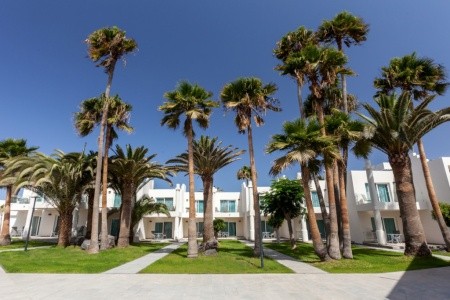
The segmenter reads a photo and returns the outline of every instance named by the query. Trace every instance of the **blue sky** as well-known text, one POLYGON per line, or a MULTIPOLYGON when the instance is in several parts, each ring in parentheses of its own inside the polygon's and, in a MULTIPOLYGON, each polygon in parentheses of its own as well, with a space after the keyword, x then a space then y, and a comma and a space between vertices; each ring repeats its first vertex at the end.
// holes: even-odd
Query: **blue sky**
MULTIPOLYGON (((173 131, 159 125, 163 115, 156 108, 164 102, 163 93, 174 89, 178 81, 185 79, 202 86, 213 93, 216 101, 224 84, 243 76, 256 76, 267 82, 275 82, 279 88, 276 97, 280 100, 283 111, 278 113, 269 112, 264 126, 254 130, 254 137, 259 185, 269 185, 271 179, 267 174, 275 155, 264 154, 264 148, 272 135, 280 132, 283 122, 298 117, 295 85, 292 79, 280 76, 274 69, 278 61, 271 55, 276 42, 285 34, 302 25, 315 30, 324 19, 330 19, 344 9, 363 18, 370 26, 368 40, 363 45, 347 49, 350 67, 358 74, 347 82, 349 91, 357 96, 360 102, 370 102, 375 91, 372 85, 373 79, 380 74, 380 68, 388 64, 390 59, 416 51, 419 56, 427 56, 450 69, 449 2, 441 0, 431 1, 353 1, 243 0, 216 1, 208 0, 186 1, 18 1, 4 1, 0 14, 0 28, 2 65, 0 69, 0 102, 2 106, 0 138, 26 138, 30 145, 39 146, 42 153, 51 154, 56 148, 66 152, 81 151, 86 143, 88 149, 95 150, 98 131, 85 138, 78 137, 73 126, 73 116, 82 100, 104 93, 106 74, 87 58, 85 38, 96 29, 115 25, 123 29, 138 42, 139 51, 127 57, 126 66, 119 62, 111 91, 133 105, 131 122, 136 131, 130 135, 122 132, 117 143, 123 146, 128 143, 136 147, 143 145, 149 148, 150 153, 157 153, 156 161, 163 162, 186 150, 186 141, 180 130, 173 131)), ((197 136, 204 134, 218 137, 226 145, 231 144, 242 149, 247 149, 246 135, 239 135, 234 125, 232 113, 224 114, 222 107, 214 110, 209 130, 196 130, 197 136)), ((449 123, 425 137, 425 146, 430 159, 450 155, 449 123)), ((215 179, 215 185, 227 191, 237 191, 239 187, 235 172, 248 161, 248 153, 241 160, 219 171, 215 179)), ((372 153, 371 158, 374 164, 385 161, 386 157, 380 153, 372 153)), ((352 158, 349 166, 353 169, 363 169, 363 161, 352 158)), ((180 175, 174 179, 174 183, 187 183, 187 177, 180 175)), ((292 178, 298 170, 297 165, 285 173, 292 178)), ((448 94, 436 101, 442 107, 449 98, 448 94)), ((199 180, 195 189, 200 191, 201 185, 199 180)), ((164 188, 169 186, 161 182, 158 186, 164 188)))

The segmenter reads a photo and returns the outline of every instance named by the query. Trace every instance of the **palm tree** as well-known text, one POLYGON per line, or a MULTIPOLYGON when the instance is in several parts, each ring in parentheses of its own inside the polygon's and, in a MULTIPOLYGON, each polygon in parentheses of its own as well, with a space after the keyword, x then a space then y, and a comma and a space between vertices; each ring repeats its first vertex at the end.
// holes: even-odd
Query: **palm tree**
POLYGON ((116 191, 119 191, 122 197, 122 204, 120 212, 120 226, 119 237, 117 243, 118 247, 125 247, 129 246, 129 242, 132 237, 133 227, 131 227, 132 212, 136 199, 136 193, 138 189, 146 180, 156 178, 164 180, 171 183, 169 177, 173 174, 165 167, 151 160, 156 156, 155 154, 147 156, 148 149, 142 146, 134 149, 128 144, 125 151, 118 144, 111 159, 110 172, 112 185, 116 191))
MULTIPOLYGON (((443 95, 449 85, 446 81, 445 67, 434 63, 432 59, 428 58, 418 58, 414 52, 412 54, 397 58, 392 59, 388 67, 382 67, 382 77, 375 79, 374 83, 375 87, 379 89, 379 93, 394 93, 396 89, 400 89, 403 93, 407 93, 417 100, 420 100, 429 95, 443 95)), ((418 139, 417 143, 422 167, 429 198, 444 240, 445 242, 447 251, 450 251, 450 231, 446 225, 442 214, 432 180, 422 139, 418 139)))
MULTIPOLYGON (((348 12, 344 11, 335 16, 334 19, 323 21, 317 32, 318 39, 324 42, 329 43, 335 42, 339 51, 343 52, 343 43, 348 47, 352 45, 358 45, 365 41, 370 27, 365 23, 363 19, 355 16, 348 12)), ((341 79, 343 98, 344 112, 348 113, 346 81, 345 74, 341 74, 341 79)))
POLYGON ((301 59, 295 59, 302 56, 298 54, 308 45, 316 45, 318 42, 316 34, 313 31, 301 26, 296 31, 288 33, 277 42, 277 46, 273 51, 276 58, 281 60, 282 64, 277 65, 275 69, 281 72, 282 75, 289 75, 295 79, 297 84, 297 95, 300 112, 300 115, 303 119, 305 116, 301 90, 305 82, 305 66, 301 59))
MULTIPOLYGON (((224 167, 239 159, 239 156, 243 154, 246 151, 235 148, 230 145, 225 147, 221 147, 222 141, 217 142, 217 137, 213 138, 206 136, 201 136, 199 140, 194 140, 193 144, 194 162, 194 173, 199 175, 203 183, 204 215, 204 224, 203 243, 207 243, 214 239, 213 218, 213 178, 215 173, 224 167)), ((171 164, 174 169, 178 171, 188 172, 188 153, 184 152, 173 159, 168 160, 166 163, 171 164)))
MULTIPOLYGON (((345 113, 335 109, 332 114, 325 117, 326 121, 325 123, 327 132, 335 137, 337 146, 341 149, 348 149, 351 142, 356 141, 361 138, 364 126, 360 121, 353 120, 345 113)), ((345 179, 346 175, 346 157, 342 157, 337 161, 339 200, 340 198, 340 208, 342 227, 343 258, 353 258, 351 244, 351 240, 349 219, 348 210, 346 190, 346 183, 345 179)))
POLYGON ((264 125, 263 115, 269 110, 278 111, 282 110, 278 106, 278 101, 271 96, 276 92, 277 88, 275 84, 268 84, 264 85, 260 79, 252 77, 245 78, 240 78, 228 84, 222 89, 221 96, 221 100, 223 105, 226 110, 232 110, 236 112, 235 123, 240 133, 247 133, 249 152, 253 194, 253 200, 255 216, 255 241, 254 256, 260 256, 262 252, 261 245, 262 239, 260 227, 260 210, 257 187, 256 167, 254 157, 252 126, 252 116, 257 126, 264 125))
MULTIPOLYGON (((105 92, 105 98, 109 99, 114 72, 117 61, 122 58, 125 54, 131 53, 137 49, 137 43, 132 39, 126 37, 126 32, 115 26, 114 27, 102 28, 91 33, 85 41, 88 46, 88 56, 93 62, 97 63, 96 67, 103 67, 108 76, 105 92)), ((98 234, 98 204, 100 193, 101 176, 102 170, 98 167, 96 171, 95 187, 93 213, 92 219, 93 226, 91 243, 89 249, 89 253, 98 253, 98 242, 97 238, 98 234)), ((107 125, 108 108, 108 103, 106 100, 102 109, 102 118, 100 124, 100 131, 98 141, 98 146, 97 167, 102 165, 102 159, 107 159, 104 155, 104 145, 105 129, 107 125)))
POLYGON ((248 185, 248 180, 251 179, 251 170, 249 166, 243 166, 238 170, 236 175, 238 180, 245 180, 246 182, 247 187, 248 185))
POLYGON ((7 139, 0 142, 0 178, 2 186, 6 186, 6 198, 5 200, 3 218, 0 235, 0 246, 3 246, 11 244, 10 229, 10 223, 11 203, 12 195, 19 191, 18 190, 15 185, 14 175, 10 180, 4 180, 3 175, 5 171, 5 164, 8 159, 14 159, 14 158, 27 156, 33 153, 39 147, 28 147, 26 144, 26 140, 22 139, 7 139))
POLYGON ((175 91, 167 92, 163 95, 167 100, 164 104, 159 107, 159 110, 164 112, 165 115, 161 121, 161 125, 166 125, 173 130, 179 127, 181 115, 185 115, 183 130, 184 135, 187 137, 188 145, 188 163, 189 185, 189 205, 188 238, 188 258, 196 258, 198 254, 195 214, 195 205, 194 164, 193 142, 194 138, 193 121, 194 119, 201 128, 207 128, 209 124, 209 118, 212 108, 219 106, 217 102, 210 100, 212 93, 208 92, 197 84, 193 85, 185 81, 181 81, 178 85, 175 91))
POLYGON ((70 243, 72 225, 72 215, 74 210, 81 199, 85 186, 91 182, 93 171, 86 162, 84 153, 73 153, 67 154, 58 150, 51 156, 39 153, 29 157, 20 157, 8 161, 7 166, 10 170, 16 171, 20 171, 20 175, 16 177, 17 179, 17 188, 30 187, 39 194, 42 194, 48 202, 56 208, 59 214, 61 222, 58 239, 58 246, 67 247, 70 243))
POLYGON ((267 146, 266 151, 270 153, 277 151, 286 151, 285 155, 275 159, 271 168, 270 174, 277 175, 292 164, 299 163, 301 167, 302 182, 307 210, 309 227, 310 227, 311 237, 315 252, 323 262, 330 259, 326 248, 322 241, 316 219, 311 197, 311 193, 309 185, 310 181, 310 169, 307 165, 311 162, 323 151, 333 153, 337 152, 333 143, 333 139, 322 135, 321 130, 321 126, 316 120, 312 119, 307 123, 303 120, 299 120, 284 123, 283 128, 283 133, 274 135, 267 146))
POLYGON ((103 161, 102 186, 106 188, 102 189, 102 223, 101 249, 106 249, 108 246, 107 221, 108 210, 107 205, 108 167, 108 153, 113 139, 117 138, 117 134, 115 128, 123 130, 127 132, 132 132, 133 128, 129 124, 129 118, 132 107, 130 104, 123 102, 121 98, 117 95, 108 99, 107 99, 103 93, 100 97, 88 99, 82 102, 80 112, 75 114, 75 126, 78 132, 82 136, 86 136, 92 132, 95 126, 96 126, 101 122, 104 104, 107 103, 108 109, 108 115, 106 129, 106 141, 104 146, 105 158, 103 161))
MULTIPOLYGON (((318 117, 319 124, 322 126, 321 131, 323 136, 327 136, 324 125, 324 107, 326 91, 335 84, 338 74, 352 74, 351 70, 345 67, 347 60, 346 56, 341 52, 332 48, 309 45, 304 49, 302 58, 305 62, 305 65, 309 66, 306 76, 310 84, 309 88, 315 100, 313 104, 316 113, 318 117)), ((330 223, 330 234, 328 238, 329 242, 328 247, 328 254, 334 259, 339 259, 341 256, 339 248, 337 213, 334 191, 331 187, 333 186, 333 170, 334 160, 326 154, 324 155, 325 165, 325 175, 328 195, 330 223)))
POLYGON ((367 123, 367 138, 357 142, 355 147, 360 155, 365 152, 360 151, 370 145, 387 154, 392 168, 396 184, 397 194, 404 232, 405 240, 405 255, 430 256, 431 252, 427 245, 424 232, 416 206, 416 200, 411 168, 411 163, 408 153, 414 144, 426 134, 441 124, 450 120, 450 108, 446 108, 433 112, 428 109, 428 105, 432 102, 435 96, 427 96, 415 109, 410 109, 412 104, 411 96, 405 92, 401 96, 380 94, 375 100, 379 107, 379 111, 368 104, 363 104, 369 116, 360 115, 367 123))

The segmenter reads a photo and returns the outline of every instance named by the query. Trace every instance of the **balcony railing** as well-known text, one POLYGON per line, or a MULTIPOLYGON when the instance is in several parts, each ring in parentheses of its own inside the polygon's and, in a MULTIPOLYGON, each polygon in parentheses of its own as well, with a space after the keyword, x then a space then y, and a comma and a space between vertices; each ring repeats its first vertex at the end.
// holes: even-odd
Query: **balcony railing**
POLYGON ((14 196, 12 196, 11 201, 11 203, 25 204, 29 204, 30 202, 29 198, 14 196))

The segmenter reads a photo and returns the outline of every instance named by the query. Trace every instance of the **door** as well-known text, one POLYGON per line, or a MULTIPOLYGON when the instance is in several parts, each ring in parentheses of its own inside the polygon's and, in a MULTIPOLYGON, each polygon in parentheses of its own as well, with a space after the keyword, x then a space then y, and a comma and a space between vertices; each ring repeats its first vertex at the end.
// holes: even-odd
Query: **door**
POLYGON ((39 230, 41 218, 40 216, 33 216, 32 222, 31 235, 32 236, 37 236, 39 232, 39 230))
POLYGON ((118 219, 112 219, 111 222, 111 227, 110 234, 118 238, 119 233, 120 229, 120 220, 118 219))
POLYGON ((164 230, 163 232, 165 236, 165 238, 172 238, 172 222, 164 222, 164 230))
POLYGON ((324 220, 317 220, 317 223, 322 240, 323 239, 327 238, 326 237, 326 233, 324 220))
POLYGON ((397 233, 396 226, 395 227, 395 222, 394 218, 383 218, 383 221, 385 229, 386 234, 393 234, 397 233))
POLYGON ((228 222, 228 235, 231 236, 236 236, 236 223, 234 222, 228 222))

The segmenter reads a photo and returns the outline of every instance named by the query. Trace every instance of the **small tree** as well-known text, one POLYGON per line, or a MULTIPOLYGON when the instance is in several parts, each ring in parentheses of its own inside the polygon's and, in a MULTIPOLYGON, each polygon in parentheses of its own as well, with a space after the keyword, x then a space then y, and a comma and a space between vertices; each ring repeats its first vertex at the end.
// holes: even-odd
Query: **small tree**
MULTIPOLYGON (((450 204, 444 203, 440 202, 442 203, 439 203, 439 206, 443 217, 446 225, 448 227, 450 227, 450 204)), ((432 216, 435 221, 437 219, 434 211, 432 211, 432 216)))
POLYGON ((218 237, 218 233, 226 228, 226 224, 224 220, 222 219, 214 219, 213 224, 214 229, 214 233, 216 240, 218 237))
POLYGON ((301 215, 302 211, 301 205, 303 194, 303 189, 297 180, 291 180, 283 178, 272 182, 270 191, 263 196, 263 201, 262 208, 265 214, 270 214, 276 217, 281 215, 288 222, 289 235, 292 249, 296 249, 296 243, 293 234, 292 219, 301 215))

